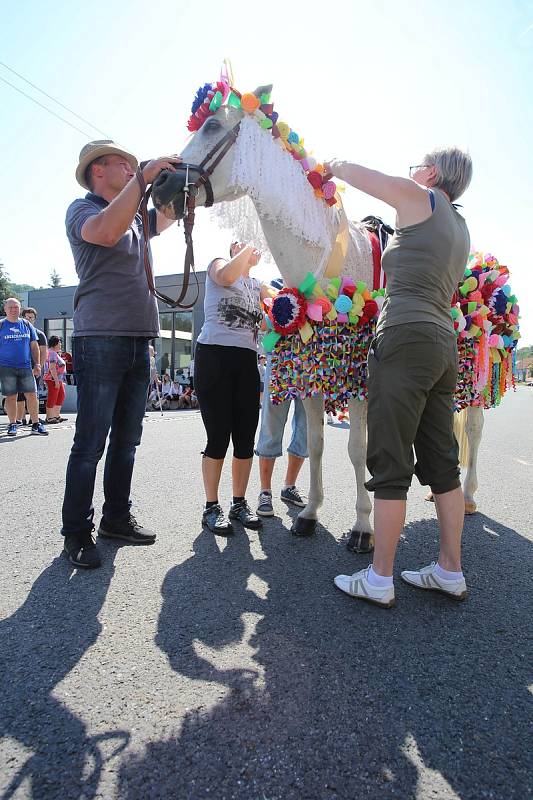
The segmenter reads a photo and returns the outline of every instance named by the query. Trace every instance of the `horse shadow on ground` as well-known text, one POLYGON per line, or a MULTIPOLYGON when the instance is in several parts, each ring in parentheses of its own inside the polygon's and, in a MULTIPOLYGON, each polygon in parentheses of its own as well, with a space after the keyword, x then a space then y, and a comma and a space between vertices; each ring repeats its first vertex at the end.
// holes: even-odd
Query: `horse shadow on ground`
POLYGON ((2 676, 0 695, 0 738, 8 737, 33 752, 14 776, 1 796, 1 800, 19 796, 20 785, 29 780, 28 796, 39 800, 61 798, 82 798, 88 800, 96 795, 104 761, 100 747, 105 742, 113 749, 112 758, 127 746, 129 738, 128 732, 116 730, 96 736, 89 736, 84 722, 52 695, 53 690, 76 666, 85 653, 96 641, 101 631, 98 615, 104 603, 113 573, 116 548, 101 546, 104 556, 102 568, 90 573, 75 571, 61 554, 41 574, 34 583, 25 602, 17 611, 0 623, 0 669, 2 676))
MULTIPOLYGON (((389 612, 364 604, 335 591, 331 579, 339 572, 354 572, 369 561, 348 553, 324 528, 311 540, 293 539, 276 519, 259 534, 264 557, 253 559, 248 535, 239 532, 221 551, 209 532, 197 537, 193 557, 169 571, 162 587, 163 602, 156 641, 176 673, 201 682, 219 682, 228 690, 215 706, 189 711, 178 734, 150 743, 143 754, 121 759, 119 793, 121 798, 233 798, 255 800, 386 797, 476 800, 483 798, 527 798, 530 794, 531 754, 528 745, 531 676, 526 656, 531 610, 528 581, 532 544, 509 528, 478 513, 465 522, 464 554, 470 598, 459 604, 437 594, 419 592, 397 582, 397 607, 389 612), (262 682, 223 651, 226 645, 240 643, 249 611, 261 615, 250 640, 262 682), (216 666, 199 651, 198 645, 217 650, 227 662, 216 666), (253 575, 269 586, 262 598, 253 588, 253 575)), ((409 525, 399 547, 397 570, 424 564, 435 551, 438 533, 434 518, 409 525)))

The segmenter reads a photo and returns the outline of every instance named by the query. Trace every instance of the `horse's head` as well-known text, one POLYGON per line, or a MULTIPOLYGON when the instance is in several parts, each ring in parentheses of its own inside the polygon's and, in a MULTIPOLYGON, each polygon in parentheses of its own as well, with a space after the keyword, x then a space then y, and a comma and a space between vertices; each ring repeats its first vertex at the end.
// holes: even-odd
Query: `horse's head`
MULTIPOLYGON (((243 113, 240 109, 223 105, 216 113, 208 117, 180 154, 183 161, 175 172, 163 171, 153 183, 152 197, 155 207, 170 219, 182 219, 186 212, 187 191, 196 194, 196 206, 210 205, 224 200, 235 199, 238 195, 231 185, 231 176, 235 149, 233 145, 237 136, 243 113)), ((271 91, 272 86, 260 86, 253 93, 258 97, 271 91)))

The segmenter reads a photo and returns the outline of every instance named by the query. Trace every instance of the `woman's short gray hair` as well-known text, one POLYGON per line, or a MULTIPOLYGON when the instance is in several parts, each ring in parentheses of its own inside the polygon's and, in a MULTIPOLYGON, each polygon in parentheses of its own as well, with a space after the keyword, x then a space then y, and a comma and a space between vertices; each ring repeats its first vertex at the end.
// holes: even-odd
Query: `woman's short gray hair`
POLYGON ((436 165, 437 175, 434 185, 446 192, 452 202, 459 198, 467 189, 471 181, 473 169, 470 155, 456 147, 435 150, 424 157, 424 163, 428 165, 436 165))

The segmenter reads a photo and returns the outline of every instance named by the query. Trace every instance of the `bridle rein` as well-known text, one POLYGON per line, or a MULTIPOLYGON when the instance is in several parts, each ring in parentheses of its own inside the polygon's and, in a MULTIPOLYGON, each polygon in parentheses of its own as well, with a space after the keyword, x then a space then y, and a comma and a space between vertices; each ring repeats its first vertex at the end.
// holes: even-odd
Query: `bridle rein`
POLYGON ((218 165, 236 142, 240 126, 240 121, 216 143, 198 166, 186 163, 176 164, 176 171, 185 171, 183 221, 186 246, 182 286, 179 297, 174 300, 161 292, 155 287, 152 258, 149 239, 148 201, 152 192, 152 187, 147 188, 141 166, 137 167, 136 176, 141 192, 141 201, 139 209, 142 219, 144 246, 143 252, 144 266, 150 291, 156 298, 172 308, 191 309, 196 303, 199 297, 200 289, 195 269, 192 233, 194 225, 196 199, 199 189, 203 187, 206 194, 205 208, 213 205, 214 199, 210 177, 218 165), (189 288, 191 268, 196 282, 196 297, 191 303, 183 303, 189 288), (196 172, 200 175, 195 182, 190 178, 190 172, 196 172))

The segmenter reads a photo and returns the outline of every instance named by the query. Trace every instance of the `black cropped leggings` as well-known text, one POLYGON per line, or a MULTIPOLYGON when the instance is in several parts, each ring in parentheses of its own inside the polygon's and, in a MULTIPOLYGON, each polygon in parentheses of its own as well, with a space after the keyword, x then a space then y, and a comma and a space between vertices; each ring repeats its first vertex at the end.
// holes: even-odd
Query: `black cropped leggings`
POLYGON ((250 349, 230 346, 209 345, 197 343, 195 353, 195 387, 202 417, 207 434, 207 444, 203 454, 214 459, 224 459, 231 437, 233 444, 233 456, 239 459, 247 459, 253 456, 255 435, 259 417, 259 377, 256 352, 250 349))

